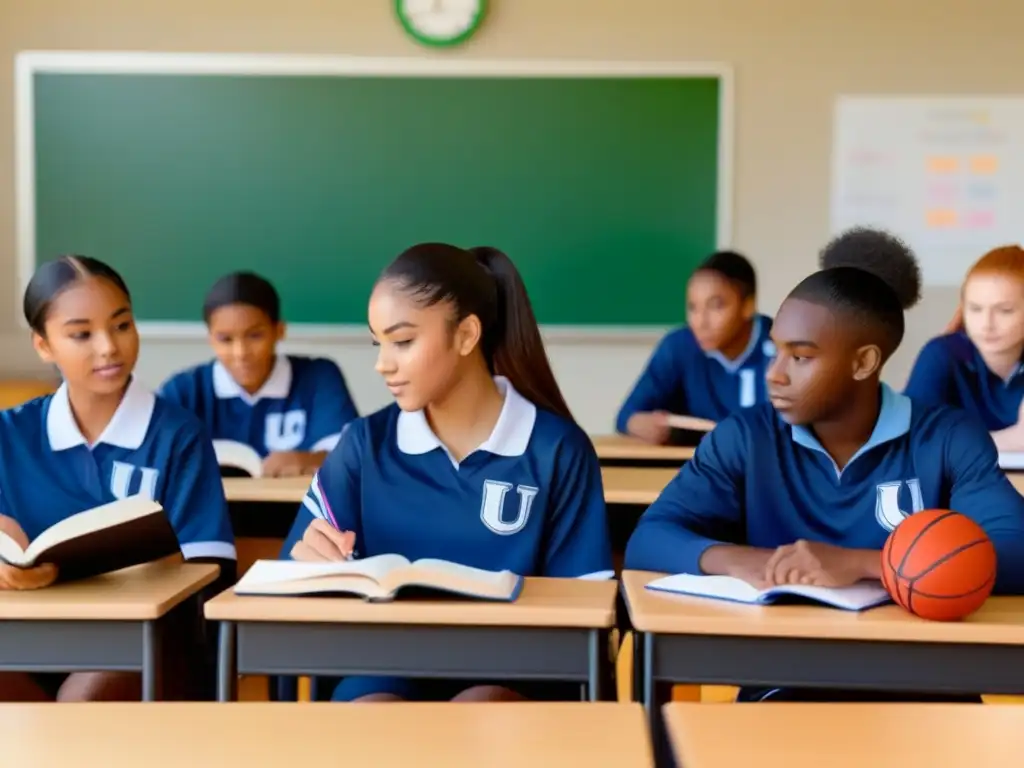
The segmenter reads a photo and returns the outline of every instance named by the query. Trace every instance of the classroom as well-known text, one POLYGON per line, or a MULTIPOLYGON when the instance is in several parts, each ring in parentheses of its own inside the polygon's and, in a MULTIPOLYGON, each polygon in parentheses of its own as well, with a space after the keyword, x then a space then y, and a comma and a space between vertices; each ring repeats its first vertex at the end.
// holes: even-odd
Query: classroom
MULTIPOLYGON (((48 587, 0 589, 0 694, 6 673, 138 673, 140 702, 0 703, 0 734, 31 765, 172 763, 204 744, 202 763, 276 764, 287 754, 346 758, 367 765, 555 764, 725 766, 753 760, 783 765, 1005 765, 1024 717, 1024 596, 1009 558, 987 561, 999 593, 962 621, 930 621, 901 604, 845 611, 819 605, 750 606, 646 589, 661 571, 654 519, 643 538, 644 514, 669 514, 673 484, 698 497, 714 483, 696 472, 693 446, 658 446, 616 433, 616 416, 664 335, 687 321, 687 281, 712 251, 737 250, 756 270, 756 312, 775 319, 796 285, 813 303, 819 255, 836 231, 840 100, 855 97, 980 98, 1020 119, 1023 7, 996 0, 827 3, 747 0, 441 0, 432 6, 456 17, 485 6, 478 28, 450 45, 427 45, 408 19, 432 5, 418 0, 95 2, 0 3, 0 283, 0 410, 58 391, 64 348, 35 343, 24 294, 42 262, 73 252, 109 262, 126 280, 139 333, 133 383, 154 391, 180 372, 210 362, 215 334, 202 308, 217 277, 250 269, 266 276, 282 295, 280 354, 329 360, 341 371, 353 411, 364 418, 412 395, 382 369, 404 359, 384 302, 367 310, 377 275, 405 248, 430 241, 501 249, 523 273, 560 395, 587 441, 563 443, 526 474, 519 468, 465 497, 492 538, 511 539, 550 503, 547 490, 595 453, 608 530, 577 524, 575 545, 517 584, 510 602, 287 597, 236 593, 222 566, 228 548, 239 579, 254 562, 323 542, 358 562, 362 541, 339 543, 334 517, 355 450, 372 451, 380 429, 395 429, 402 453, 403 427, 372 420, 355 437, 331 426, 302 449, 326 470, 303 464, 294 477, 225 477, 223 487, 234 540, 212 529, 213 501, 164 501, 184 556, 48 587), (524 702, 468 696, 462 708, 415 700, 381 708, 342 707, 334 684, 378 679, 493 688, 512 680, 512 692, 567 685, 569 698, 524 702), (177 696, 173 639, 195 618, 203 630, 204 695, 177 696), (776 707, 731 705, 751 688, 921 693, 921 700, 797 699, 776 707), (203 507, 207 529, 182 539, 187 504, 203 507), (327 528, 315 543, 292 525, 296 512, 327 528), (457 184, 477 185, 470 216, 458 210, 457 184), (874 735, 838 753, 834 745, 853 730, 874 735), (368 145, 334 150, 337 137, 359 135, 368 145), (251 204, 232 213, 223 195, 244 194, 251 204), (637 241, 616 240, 629 227, 649 229, 637 241), (381 123, 374 106, 387 102, 392 124, 381 123), (612 561, 584 552, 610 544, 612 561), (286 109, 259 112, 268 97, 286 109), (394 81, 379 91, 359 80, 394 81)), ((994 240, 965 253, 907 235, 923 273, 918 302, 903 302, 906 330, 880 373, 887 392, 904 392, 922 349, 950 325, 968 268, 991 248, 1024 242, 1000 227, 994 240)), ((952 508, 941 471, 878 493, 877 521, 922 496, 952 508)), ((981 520, 1000 554, 1024 552, 1015 500, 986 485, 1000 517, 981 520)), ((0 425, 0 523, 24 492, 3 482, 30 471, 0 425)), ((430 557, 430 530, 410 515, 404 538, 367 523, 360 537, 410 543, 407 558, 430 557)), ((419 453, 439 446, 456 471, 491 432, 455 449, 422 416, 419 453)), ((1024 444, 1003 443, 989 423, 999 460, 1009 488, 1024 489, 1024 444)), ((361 499, 389 482, 394 465, 363 465, 361 499)), ((1016 137, 999 161, 1022 178, 1024 141, 1016 137)), ((152 456, 200 455, 180 432, 152 456)), ((139 476, 131 459, 120 495, 112 486, 126 456, 114 453, 111 491, 121 500, 139 476)), ((56 397, 90 447, 74 396, 56 397)), ((482 444, 510 467, 525 452, 482 444)), ((440 510, 446 499, 412 491, 413 503, 440 510)), ((144 505, 126 510, 157 532, 156 516, 144 505)), ((860 545, 877 552, 885 540, 875 526, 860 545)), ((476 255, 489 276, 502 270, 500 257, 476 255)), ((745 470, 764 478, 770 465, 755 455, 745 470)), ((140 483, 170 482, 147 463, 140 483)), ((731 448, 722 436, 713 460, 727 462, 731 448)), ((498 388, 502 420, 514 393, 498 388)), ((533 429, 562 434, 540 414, 533 429)), ((406 688, 368 693, 414 699, 406 688)), ((404 493, 383 505, 400 516, 404 493)), ((507 562, 534 563, 525 548, 507 562)))

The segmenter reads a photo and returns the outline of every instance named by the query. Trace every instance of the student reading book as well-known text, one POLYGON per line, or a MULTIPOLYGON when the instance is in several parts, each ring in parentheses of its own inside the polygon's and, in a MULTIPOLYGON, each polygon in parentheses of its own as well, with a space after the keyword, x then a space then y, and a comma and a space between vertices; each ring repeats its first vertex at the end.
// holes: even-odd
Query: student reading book
POLYGON ((764 588, 759 588, 742 579, 726 576, 709 576, 681 573, 660 578, 648 583, 645 588, 652 590, 754 604, 767 605, 797 598, 845 610, 860 611, 892 601, 880 582, 867 580, 843 587, 826 587, 803 584, 782 584, 764 588))
POLYGON ((82 578, 109 572, 151 561, 173 554, 179 547, 174 531, 160 504, 145 496, 135 495, 74 514, 57 522, 42 532, 30 544, 15 528, 0 529, 0 560, 16 568, 28 569, 45 563, 54 567, 56 575, 63 580, 82 578))
MULTIPOLYGON (((908 515, 929 508, 953 509, 974 519, 994 542, 998 558, 996 592, 1024 594, 1024 500, 997 466, 997 451, 983 425, 968 413, 943 406, 928 406, 899 394, 879 382, 882 366, 897 348, 904 334, 904 311, 920 297, 920 273, 914 256, 899 240, 881 232, 857 228, 833 240, 822 253, 822 269, 803 280, 781 304, 771 331, 778 353, 766 375, 772 402, 737 414, 718 424, 640 520, 627 546, 625 565, 629 569, 738 577, 759 587, 788 584, 840 587, 881 576, 881 550, 890 532, 908 515)), ((811 699, 821 694, 807 691, 797 695, 811 699)))
MULTIPOLYGON (((153 395, 132 376, 140 348, 129 292, 119 274, 95 258, 68 256, 40 265, 24 294, 24 312, 38 356, 59 368, 64 382, 55 392, 0 414, 0 519, 6 519, 2 527, 24 549, 76 514, 136 495, 151 499, 161 506, 185 559, 218 564, 222 575, 208 590, 219 591, 235 581, 235 548, 220 475, 209 437, 194 415, 153 395)), ((138 699, 141 692, 139 674, 123 672, 84 672, 30 677, 22 673, 0 673, 0 699, 138 699)), ((9 588, 39 588, 58 576, 55 567, 45 564, 23 569, 0 563, 0 584, 9 588)), ((99 564, 107 556, 101 548, 96 554, 99 564)), ((147 553, 148 542, 139 542, 140 552, 147 553)), ((93 513, 93 519, 113 512, 93 513)))
POLYGON ((345 425, 359 416, 339 367, 329 359, 278 354, 277 345, 286 335, 278 292, 267 280, 250 272, 236 272, 222 277, 209 290, 202 310, 216 360, 178 373, 163 384, 158 394, 199 415, 214 440, 229 440, 249 447, 261 457, 261 476, 312 475, 338 440, 345 425))
POLYGON ((437 559, 424 558, 411 562, 401 555, 385 554, 360 560, 312 562, 291 560, 258 560, 235 585, 235 593, 249 595, 310 595, 326 593, 345 593, 377 601, 393 600, 403 590, 413 588, 449 593, 477 599, 513 601, 521 590, 523 578, 508 571, 488 571, 437 559))
MULTIPOLYGON (((510 258, 492 248, 463 249, 444 244, 421 244, 404 252, 386 269, 371 292, 368 323, 378 351, 377 367, 397 402, 354 422, 313 480, 283 551, 298 560, 340 561, 356 551, 361 558, 398 553, 409 560, 440 559, 490 571, 506 570, 523 576, 610 577, 613 572, 600 469, 592 442, 571 416, 551 370, 526 290, 510 258)), ((334 693, 337 700, 459 699, 578 698, 578 686, 532 685, 503 681, 423 681, 399 677, 346 677, 334 693)))
POLYGON ((616 430, 654 444, 696 444, 707 430, 706 422, 717 422, 734 412, 767 401, 764 373, 775 351, 769 337, 772 319, 756 312, 756 273, 746 257, 731 251, 713 253, 694 272, 686 286, 686 326, 672 331, 660 342, 618 413, 616 430), (706 423, 697 428, 672 423, 672 415, 695 417, 706 423))

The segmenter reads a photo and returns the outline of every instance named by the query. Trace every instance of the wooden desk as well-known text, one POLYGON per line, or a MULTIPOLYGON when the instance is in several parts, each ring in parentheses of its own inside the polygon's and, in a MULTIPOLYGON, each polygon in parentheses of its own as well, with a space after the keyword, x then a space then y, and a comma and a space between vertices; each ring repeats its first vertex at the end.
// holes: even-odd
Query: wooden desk
MULTIPOLYGON (((676 469, 664 468, 605 467, 601 469, 606 502, 610 504, 651 504, 677 473, 676 469)), ((239 502, 282 502, 300 504, 309 486, 310 477, 294 478, 225 478, 223 482, 228 501, 239 502)))
POLYGON ((649 741, 639 705, 608 703, 391 704, 384 706, 346 706, 328 703, 313 704, 263 703, 231 704, 162 702, 148 705, 113 703, 55 706, 43 704, 0 705, 0 739, 7 762, 40 768, 62 768, 75 764, 103 766, 107 768, 175 768, 195 762, 204 766, 235 765, 257 768, 288 764, 436 768, 520 768, 531 763, 541 766, 586 766, 590 768, 650 768, 652 761, 649 741))
POLYGON ((85 580, 55 585, 41 590, 20 592, 0 591, 0 669, 10 671, 45 671, 140 670, 143 678, 143 700, 151 701, 158 697, 162 619, 216 578, 219 569, 217 565, 180 563, 164 560, 85 580))
POLYGON ((1018 694, 1024 691, 1024 597, 991 598, 981 610, 962 622, 930 622, 914 617, 893 604, 858 613, 803 605, 759 607, 723 601, 651 592, 644 585, 661 574, 625 570, 622 575, 622 587, 632 625, 638 634, 634 648, 634 698, 645 702, 656 739, 661 720, 657 716, 656 683, 670 683, 849 688, 935 693, 1018 694))
POLYGON ((206 618, 221 622, 217 697, 222 701, 232 700, 237 674, 323 675, 395 675, 474 679, 548 679, 586 683, 592 701, 616 695, 606 678, 608 635, 615 622, 617 581, 527 578, 520 596, 514 603, 409 599, 386 603, 372 603, 355 598, 239 596, 229 589, 205 604, 206 618))
POLYGON ((964 704, 789 704, 734 706, 670 703, 663 710, 666 727, 677 762, 687 768, 730 768, 756 765, 760 768, 938 768, 944 765, 977 768, 1003 768, 1019 760, 1024 749, 1024 708, 983 706, 964 704))
POLYGON ((692 458, 695 449, 691 447, 651 445, 633 437, 617 434, 592 436, 591 439, 602 464, 613 462, 618 463, 626 462, 635 466, 665 466, 677 468, 692 458))

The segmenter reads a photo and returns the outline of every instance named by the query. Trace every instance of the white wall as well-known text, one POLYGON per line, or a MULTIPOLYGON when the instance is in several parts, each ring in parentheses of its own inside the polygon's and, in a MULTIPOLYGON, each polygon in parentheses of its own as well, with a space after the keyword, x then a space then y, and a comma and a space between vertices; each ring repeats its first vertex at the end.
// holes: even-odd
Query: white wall
MULTIPOLYGON (((393 16, 391 0, 68 0, 0 0, 0 283, 10 287, 0 290, 0 376, 40 372, 24 333, 16 327, 13 161, 13 55, 24 49, 61 49, 331 53, 365 55, 721 61, 733 66, 736 86, 736 124, 733 245, 749 253, 759 270, 763 311, 773 312, 789 288, 815 267, 815 254, 827 238, 832 98, 839 93, 1011 93, 1024 91, 1023 4, 1009 0, 525 0, 491 0, 492 13, 480 35, 461 50, 440 54, 425 53, 405 38, 393 16)), ((571 407, 588 431, 609 431, 616 408, 650 350, 649 343, 554 344, 548 349, 571 407)), ((334 356, 341 362, 361 410, 386 404, 388 396, 372 371, 372 351, 367 342, 342 341, 286 348, 334 356)), ((951 289, 931 289, 911 316, 907 340, 888 368, 888 380, 901 385, 918 346, 945 324, 956 297, 951 289)), ((202 342, 147 341, 139 369, 143 379, 154 384, 169 372, 207 356, 202 342)))

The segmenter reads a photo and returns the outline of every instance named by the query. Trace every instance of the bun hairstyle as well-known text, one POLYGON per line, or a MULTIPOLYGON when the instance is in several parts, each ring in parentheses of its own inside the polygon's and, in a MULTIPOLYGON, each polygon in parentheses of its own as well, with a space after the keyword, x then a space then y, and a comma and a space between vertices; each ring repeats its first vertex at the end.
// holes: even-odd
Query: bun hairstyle
POLYGON ((854 228, 836 237, 820 252, 820 270, 807 277, 790 293, 790 297, 799 298, 828 306, 852 316, 855 321, 870 327, 887 357, 893 353, 902 340, 905 330, 904 312, 919 302, 921 290, 921 275, 916 257, 905 243, 893 235, 883 231, 866 228, 854 228))
POLYGON ((493 247, 462 248, 444 243, 422 243, 414 246, 401 253, 382 273, 378 281, 393 280, 425 307, 446 301, 452 305, 457 323, 469 315, 477 315, 482 327, 481 350, 491 374, 505 376, 517 391, 537 406, 572 420, 571 413, 559 388, 549 362, 526 288, 518 271, 507 255, 493 247))
POLYGON ((84 280, 92 278, 100 278, 108 280, 121 290, 130 302, 130 293, 120 274, 107 264, 97 259, 80 255, 64 255, 53 260, 45 262, 38 267, 30 280, 23 297, 23 312, 26 322, 32 330, 40 335, 45 335, 45 325, 53 302, 60 294, 84 280))
POLYGON ((241 271, 228 274, 217 280, 209 290, 204 300, 203 309, 204 322, 209 323, 211 315, 218 309, 233 304, 243 304, 252 306, 264 312, 273 324, 279 323, 281 315, 281 305, 279 295, 273 285, 262 277, 252 272, 241 271))
POLYGON ((757 288, 756 273, 749 260, 736 251, 725 250, 716 252, 705 258, 694 272, 707 271, 715 272, 737 287, 743 299, 749 298, 756 295, 757 288))

